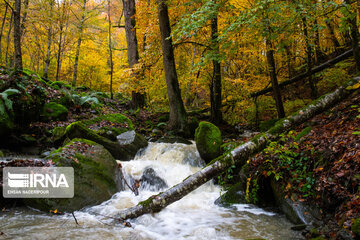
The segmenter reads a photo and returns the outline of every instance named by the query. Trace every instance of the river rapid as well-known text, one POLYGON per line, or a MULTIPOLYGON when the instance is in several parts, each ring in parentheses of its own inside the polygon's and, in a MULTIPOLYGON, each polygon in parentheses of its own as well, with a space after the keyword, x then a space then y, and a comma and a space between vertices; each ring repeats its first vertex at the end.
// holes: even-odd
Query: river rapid
MULTIPOLYGON (((130 221, 132 227, 125 227, 117 222, 112 218, 122 209, 131 207, 157 193, 152 185, 142 184, 137 197, 128 189, 117 193, 109 200, 101 204, 74 213, 79 224, 76 224, 72 214, 60 215, 51 215, 27 208, 17 208, 1 212, 0 219, 0 229, 3 233, 0 238, 9 239, 95 239, 166 240, 177 239, 208 240, 217 239, 221 240, 240 239, 252 239, 256 238, 267 239, 302 239, 301 234, 290 229, 292 225, 283 215, 267 211, 249 204, 235 204, 230 209, 214 205, 215 200, 221 195, 221 187, 216 185, 209 181, 182 199, 170 205, 159 213, 153 214, 147 214, 130 221)), ((149 143, 148 147, 140 151, 133 160, 126 162, 121 162, 126 179, 130 182, 130 176, 135 179, 140 179, 145 169, 151 167, 166 183, 170 187, 179 183, 189 175, 201 169, 202 161, 194 145, 159 143, 149 143)))

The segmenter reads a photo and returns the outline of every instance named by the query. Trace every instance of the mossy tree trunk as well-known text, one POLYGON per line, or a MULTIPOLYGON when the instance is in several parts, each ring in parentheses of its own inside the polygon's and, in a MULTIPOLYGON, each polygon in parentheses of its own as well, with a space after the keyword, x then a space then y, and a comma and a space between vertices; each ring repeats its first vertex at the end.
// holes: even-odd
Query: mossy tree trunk
POLYGON ((215 159, 203 169, 191 175, 182 182, 174 186, 166 191, 153 196, 133 207, 121 211, 117 216, 122 221, 131 218, 136 218, 144 214, 158 212, 170 204, 180 199, 206 182, 221 173, 232 165, 241 166, 245 164, 249 157, 263 150, 270 141, 277 139, 279 135, 287 130, 308 120, 349 96, 354 90, 351 86, 352 86, 360 82, 360 76, 348 82, 346 85, 339 88, 333 92, 323 97, 311 104, 303 110, 300 110, 298 114, 290 116, 279 121, 269 130, 265 133, 259 134, 246 143, 239 146, 230 153, 221 156, 215 159))

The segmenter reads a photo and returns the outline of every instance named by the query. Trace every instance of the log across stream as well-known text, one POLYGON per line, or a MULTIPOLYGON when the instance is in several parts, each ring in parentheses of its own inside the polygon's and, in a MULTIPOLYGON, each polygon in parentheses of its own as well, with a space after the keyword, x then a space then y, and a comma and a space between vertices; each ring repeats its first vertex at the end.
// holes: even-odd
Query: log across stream
MULTIPOLYGON (((0 215, 0 230, 10 238, 31 239, 85 239, 162 239, 166 240, 173 239, 251 239, 255 238, 274 239, 302 239, 300 233, 290 230, 292 224, 287 221, 283 215, 265 210, 246 204, 235 205, 230 209, 217 206, 213 202, 220 196, 221 188, 210 181, 181 199, 156 214, 146 214, 130 221, 132 227, 124 227, 108 216, 113 216, 120 210, 133 206, 164 189, 156 190, 156 186, 149 184, 142 184, 139 190, 139 195, 135 196, 128 188, 114 195, 112 199, 97 206, 74 213, 80 225, 76 225, 72 215, 54 216, 28 209, 13 209, 0 215)), ((125 175, 130 175, 140 179, 145 169, 151 167, 160 178, 170 187, 180 182, 189 175, 201 169, 202 164, 194 145, 155 143, 151 144, 133 160, 128 162, 121 162, 125 175)), ((129 176, 124 177, 130 182, 129 176)))

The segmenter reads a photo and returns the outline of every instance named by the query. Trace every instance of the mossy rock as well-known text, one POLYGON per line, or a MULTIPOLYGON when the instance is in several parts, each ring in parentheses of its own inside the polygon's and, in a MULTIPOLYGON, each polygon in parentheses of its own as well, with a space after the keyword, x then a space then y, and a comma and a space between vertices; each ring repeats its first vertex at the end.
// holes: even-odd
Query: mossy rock
POLYGON ((197 118, 195 117, 191 117, 188 122, 188 125, 190 130, 190 134, 193 135, 195 134, 195 132, 199 125, 199 122, 197 118))
POLYGON ((207 163, 213 159, 214 159, 220 155, 221 151, 220 146, 221 148, 222 142, 221 133, 218 127, 213 124, 212 123, 203 121, 199 123, 199 127, 196 129, 195 134, 195 139, 197 150, 198 150, 201 157, 207 163))
POLYGON ((74 139, 65 146, 53 151, 47 158, 48 160, 52 160, 57 167, 74 167, 74 197, 69 199, 47 198, 49 199, 24 199, 25 203, 29 206, 45 211, 53 210, 57 209, 62 212, 70 212, 78 210, 84 207, 99 204, 111 198, 114 193, 116 193, 116 171, 117 165, 116 161, 108 151, 102 146, 92 141, 81 139, 74 139))
POLYGON ((218 198, 215 202, 215 204, 227 207, 233 204, 247 203, 246 202, 246 200, 244 190, 244 184, 243 184, 240 182, 239 182, 235 184, 231 186, 230 186, 226 193, 225 193, 218 198))
POLYGON ((360 218, 357 218, 352 225, 351 230, 355 235, 357 238, 355 239, 360 239, 360 218))
POLYGON ((148 143, 142 135, 136 134, 133 130, 130 132, 134 132, 133 138, 129 141, 122 143, 118 141, 113 141, 107 138, 97 134, 96 132, 88 128, 81 122, 76 122, 71 124, 66 128, 64 136, 70 139, 78 138, 82 138, 90 140, 102 145, 117 159, 126 161, 127 160, 131 160, 136 154, 139 149, 147 146, 148 143))
POLYGON ((100 116, 93 119, 82 121, 80 122, 83 124, 87 127, 93 130, 97 134, 108 138, 111 140, 116 140, 116 136, 117 136, 125 132, 132 130, 134 130, 134 128, 133 124, 131 120, 125 116, 121 114, 109 114, 101 116, 100 116))
POLYGON ((68 109, 64 106, 60 104, 53 102, 49 102, 51 103, 46 103, 43 108, 42 116, 42 120, 45 121, 64 121, 67 119, 68 113, 68 109))

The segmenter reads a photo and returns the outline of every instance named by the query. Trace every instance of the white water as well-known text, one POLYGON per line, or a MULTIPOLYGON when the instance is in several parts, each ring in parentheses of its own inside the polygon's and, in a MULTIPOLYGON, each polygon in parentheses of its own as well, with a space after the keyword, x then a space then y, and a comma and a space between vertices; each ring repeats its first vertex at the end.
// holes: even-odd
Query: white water
MULTIPOLYGON (((29 209, 18 209, 0 214, 0 231, 5 233, 4 237, 14 239, 112 239, 154 239, 158 240, 181 239, 205 240, 220 239, 249 239, 253 238, 274 239, 301 239, 300 234, 290 230, 291 225, 283 216, 246 204, 238 204, 229 209, 217 206, 213 203, 220 195, 221 189, 210 181, 180 200, 172 204, 157 214, 148 214, 131 221, 132 228, 125 228, 107 216, 113 216, 122 209, 130 207, 157 193, 141 188, 137 197, 129 190, 123 191, 116 194, 108 201, 96 206, 74 213, 80 225, 76 225, 72 215, 52 216, 29 209)), ((155 143, 150 143, 147 149, 137 156, 134 160, 127 162, 121 162, 124 172, 136 179, 140 178, 145 168, 150 166, 156 171, 157 175, 164 179, 169 187, 180 182, 189 175, 200 169, 201 160, 194 145, 155 143)))

